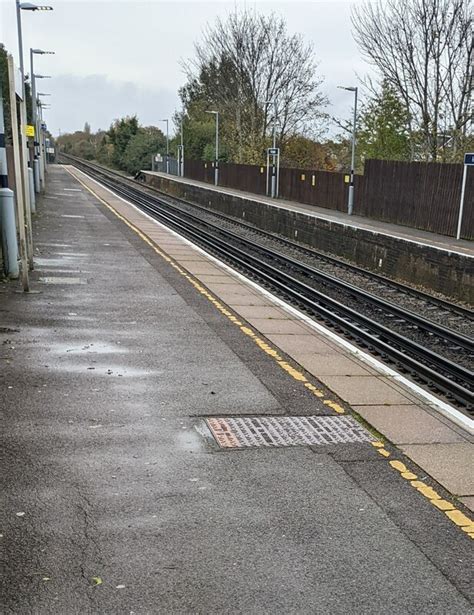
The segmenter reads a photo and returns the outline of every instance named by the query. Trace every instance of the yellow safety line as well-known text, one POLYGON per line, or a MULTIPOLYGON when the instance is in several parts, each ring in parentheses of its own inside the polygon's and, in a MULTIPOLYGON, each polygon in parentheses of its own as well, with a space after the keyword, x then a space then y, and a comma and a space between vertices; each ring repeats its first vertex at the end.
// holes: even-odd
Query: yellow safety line
MULTIPOLYGON (((202 284, 184 269, 171 257, 164 252, 147 236, 143 232, 130 222, 88 186, 71 171, 65 167, 68 172, 96 198, 140 237, 146 243, 179 273, 184 277, 224 315, 246 335, 251 339, 284 370, 296 381, 304 383, 304 387, 320 399, 324 397, 324 392, 308 381, 302 372, 292 366, 281 357, 277 350, 256 334, 256 332, 246 325, 234 314, 205 288, 202 284)), ((450 502, 441 498, 437 492, 423 482, 399 460, 389 460, 389 464, 395 470, 399 472, 400 476, 410 482, 410 485, 431 502, 434 506, 440 510, 456 525, 470 537, 474 539, 474 521, 470 519, 450 502)), ((341 415, 345 410, 335 401, 328 399, 323 399, 322 403, 341 415)), ((392 454, 385 449, 384 445, 380 440, 371 443, 382 457, 389 458, 392 454)))

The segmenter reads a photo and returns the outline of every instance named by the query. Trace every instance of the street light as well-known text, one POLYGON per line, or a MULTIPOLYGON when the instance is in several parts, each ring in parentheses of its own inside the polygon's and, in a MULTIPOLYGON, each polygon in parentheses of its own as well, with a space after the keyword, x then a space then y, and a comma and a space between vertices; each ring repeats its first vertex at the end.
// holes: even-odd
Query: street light
POLYGON ((353 87, 338 86, 339 89, 343 89, 349 91, 354 92, 354 112, 353 121, 352 144, 351 165, 350 180, 348 198, 348 214, 351 215, 353 214, 354 197, 354 178, 355 156, 356 129, 357 113, 357 107, 358 87, 353 87))
POLYGON ((166 123, 166 173, 169 174, 169 120, 167 119, 162 119, 164 120, 159 120, 166 123))
MULTIPOLYGON (((22 34, 21 13, 22 10, 29 11, 52 11, 53 7, 45 5, 38 5, 28 2, 21 3, 19 0, 15 0, 16 5, 17 27, 18 34, 19 56, 21 78, 22 94, 22 102, 20 106, 20 123, 22 127, 21 133, 22 135, 23 169, 25 178, 24 182, 26 187, 26 178, 28 171, 27 164, 27 145, 24 127, 27 121, 26 106, 25 79, 24 69, 23 46, 22 34)), ((44 183, 44 175, 45 169, 43 160, 43 164, 38 166, 41 177, 44 183)), ((30 267, 33 268, 33 260, 31 256, 30 261, 30 267)), ((30 245, 32 253, 33 245, 31 239, 30 245)), ((33 97, 33 106, 35 106, 35 97, 33 97)), ((34 79, 32 70, 32 81, 34 79)), ((28 196, 25 200, 29 201, 28 196)), ((25 193, 27 192, 25 188, 25 193)))
POLYGON ((19 4, 19 8, 23 10, 38 11, 36 10, 43 11, 48 11, 53 10, 53 7, 49 6, 41 5, 36 5, 32 3, 20 3, 17 1, 17 5, 19 4))
POLYGON ((215 115, 216 121, 215 149, 214 178, 214 182, 215 186, 218 186, 219 172, 218 164, 219 152, 219 112, 217 111, 210 110, 205 112, 207 113, 215 115))

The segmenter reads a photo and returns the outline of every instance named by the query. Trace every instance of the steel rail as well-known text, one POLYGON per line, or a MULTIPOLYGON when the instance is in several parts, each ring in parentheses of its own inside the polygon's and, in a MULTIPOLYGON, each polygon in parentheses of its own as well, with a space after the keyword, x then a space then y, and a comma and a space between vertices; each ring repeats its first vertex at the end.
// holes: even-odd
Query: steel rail
MULTIPOLYGON (((435 386, 467 407, 472 407, 473 395, 469 388, 445 376, 446 373, 472 387, 473 377, 472 372, 395 332, 331 298, 256 257, 219 239, 168 210, 159 209, 168 206, 156 197, 151 197, 157 203, 150 203, 150 196, 135 188, 125 185, 118 186, 115 177, 113 182, 104 171, 91 167, 91 173, 101 176, 103 183, 116 192, 125 196, 153 215, 191 238, 199 244, 203 245, 227 260, 232 256, 232 262, 279 291, 304 308, 321 316, 329 322, 403 367, 429 384, 435 386)), ((211 228, 212 225, 186 212, 179 213, 211 228)), ((253 248, 254 244, 237 235, 240 242, 253 248)), ((226 234, 236 235, 230 232, 217 229, 226 234)), ((298 261, 291 261, 299 266, 298 261)))

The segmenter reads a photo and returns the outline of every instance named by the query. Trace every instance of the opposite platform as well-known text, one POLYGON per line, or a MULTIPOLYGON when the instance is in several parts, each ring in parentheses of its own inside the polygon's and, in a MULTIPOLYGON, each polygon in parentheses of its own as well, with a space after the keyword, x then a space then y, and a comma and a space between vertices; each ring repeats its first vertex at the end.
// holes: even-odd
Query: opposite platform
MULTIPOLYGON (((469 536, 452 518, 463 514, 444 491, 388 444, 374 447, 370 442, 277 448, 261 447, 233 450, 221 449, 207 428, 204 418, 347 416, 349 406, 269 338, 293 334, 296 342, 306 343, 306 325, 294 319, 268 317, 284 313, 255 291, 244 293, 240 279, 229 282, 228 272, 162 227, 141 215, 142 230, 135 225, 136 210, 110 195, 101 202, 61 168, 50 168, 49 191, 41 203, 36 227, 37 269, 31 278, 39 294, 21 295, 10 285, 2 285, 2 406, 6 409, 3 542, 8 561, 4 607, 7 612, 64 613, 260 613, 434 612, 470 613, 469 536), (276 331, 260 333, 250 320, 276 321, 276 331), (450 517, 431 502, 447 502, 450 517), (244 316, 237 312, 239 308, 260 308, 244 316), (443 497, 426 496, 429 487, 443 497)), ((389 387, 397 397, 400 387, 389 387)), ((354 369, 366 369, 353 360, 354 369)))
POLYGON ((155 172, 143 171, 140 176, 146 183, 173 196, 182 198, 244 221, 262 230, 280 235, 370 270, 403 282, 428 289, 462 301, 474 303, 474 250, 471 242, 386 223, 359 216, 349 216, 345 213, 283 200, 270 198, 227 188, 217 187, 205 183, 155 172))

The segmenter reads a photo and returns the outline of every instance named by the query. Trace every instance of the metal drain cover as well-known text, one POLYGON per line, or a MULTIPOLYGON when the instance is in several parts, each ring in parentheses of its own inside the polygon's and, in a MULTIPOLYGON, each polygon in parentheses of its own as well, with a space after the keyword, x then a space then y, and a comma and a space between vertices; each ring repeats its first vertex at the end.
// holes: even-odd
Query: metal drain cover
POLYGON ((257 416, 259 417, 217 418, 207 418, 206 422, 211 432, 221 448, 268 447, 278 447, 308 445, 323 445, 360 442, 370 442, 376 440, 369 432, 350 416, 333 417, 329 416, 309 416, 291 417, 257 416))

